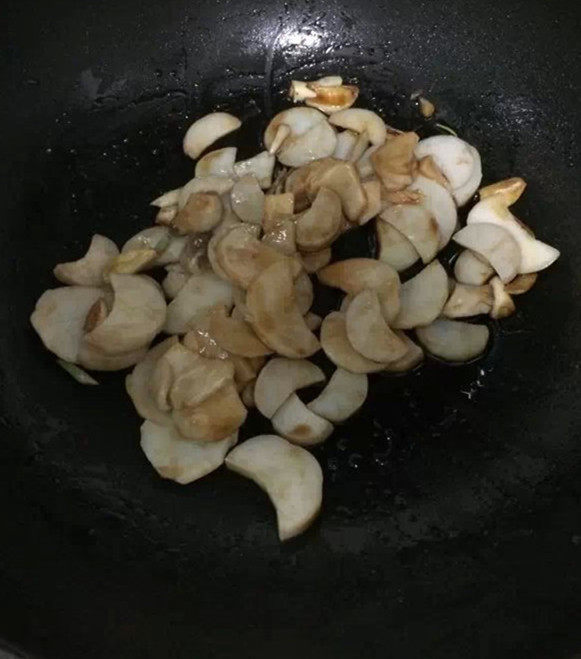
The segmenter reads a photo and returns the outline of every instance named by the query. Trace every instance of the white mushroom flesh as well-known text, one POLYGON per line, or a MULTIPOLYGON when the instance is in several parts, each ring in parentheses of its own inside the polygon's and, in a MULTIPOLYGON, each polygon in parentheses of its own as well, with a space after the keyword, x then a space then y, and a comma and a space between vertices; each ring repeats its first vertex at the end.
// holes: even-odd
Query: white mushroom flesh
POLYGON ((503 283, 498 277, 493 277, 490 283, 490 288, 492 291, 493 298, 492 307, 490 311, 490 316, 494 319, 501 319, 509 316, 515 312, 515 305, 509 293, 507 292, 503 283))
POLYGON ((143 230, 137 233, 124 244, 121 251, 122 254, 133 251, 150 250, 152 249, 158 251, 158 256, 151 264, 152 267, 157 266, 163 266, 178 262, 181 254, 188 240, 187 236, 179 236, 171 232, 168 228, 161 226, 155 226, 143 230), (163 250, 157 249, 160 245, 164 246, 163 250))
POLYGON ((231 191, 231 205, 234 212, 242 221, 247 223, 261 225, 264 210, 265 196, 255 177, 251 175, 245 175, 235 183, 231 191))
POLYGON ((242 178, 248 176, 253 176, 258 182, 262 189, 268 189, 272 184, 272 179, 276 157, 267 151, 264 151, 246 160, 235 163, 233 167, 234 175, 238 178, 242 178))
POLYGON ((183 149, 185 154, 193 159, 197 159, 206 148, 224 136, 238 129, 241 125, 241 121, 229 113, 221 112, 215 112, 204 116, 196 121, 190 126, 185 135, 183 141, 183 149))
POLYGON ((104 282, 104 274, 112 260, 119 255, 119 251, 115 243, 106 237, 96 234, 94 234, 87 252, 84 257, 76 261, 58 264, 53 271, 56 278, 63 283, 71 285, 86 286, 101 286, 104 282))
POLYGON ((339 368, 333 374, 328 383, 318 397, 307 405, 309 410, 333 423, 341 423, 353 415, 364 404, 368 391, 368 379, 366 374, 358 374, 339 368))
POLYGON ((438 319, 430 325, 417 329, 416 333, 420 341, 430 353, 444 360, 452 362, 464 362, 469 361, 481 355, 486 348, 489 338, 489 329, 484 325, 479 325, 445 319, 438 319))
POLYGON ((401 329, 408 329, 429 324, 439 316, 448 298, 448 278, 445 270, 439 261, 435 260, 414 277, 403 283, 400 290, 400 310, 393 323, 394 327, 401 329))
POLYGON ((409 187, 409 191, 421 193, 422 199, 422 204, 433 217, 438 225, 440 238, 439 243, 440 250, 446 246, 456 229, 457 223, 457 210, 454 200, 449 192, 442 186, 431 179, 424 176, 417 176, 409 187))
POLYGON ((492 295, 491 288, 488 284, 479 286, 456 283, 452 292, 442 311, 442 315, 448 318, 457 318, 468 317, 483 314, 488 314, 491 309, 493 300, 492 295))
MULTIPOLYGON (((234 177, 234 164, 236 159, 237 147, 226 147, 208 153, 197 162, 195 170, 195 176, 199 178, 209 176, 234 177)), ((175 204, 179 200, 176 197, 175 204)))
POLYGON ((400 272, 412 266, 420 257, 416 249, 407 238, 390 224, 382 220, 380 216, 376 221, 376 233, 378 245, 378 259, 394 268, 396 271, 400 272))
POLYGON ((395 204, 387 207, 381 214, 381 219, 390 224, 408 239, 422 259, 423 263, 429 263, 436 255, 439 248, 440 238, 438 224, 428 209, 421 205, 407 204, 395 204))
POLYGON ((358 108, 351 108, 334 113, 329 119, 332 124, 341 128, 352 130, 357 133, 361 133, 366 132, 369 140, 373 145, 381 145, 387 140, 387 130, 384 121, 375 113, 369 110, 358 108))
POLYGON ((333 426, 329 421, 309 410, 296 394, 292 394, 277 411, 272 418, 272 424, 275 431, 293 443, 302 446, 312 446, 323 442, 333 433, 333 426))
POLYGON ((454 263, 454 275, 457 281, 462 284, 477 286, 483 285, 493 276, 495 271, 490 264, 477 254, 470 250, 463 250, 458 256, 454 263))
POLYGON ((336 159, 348 161, 349 160, 354 147, 357 141, 358 137, 357 133, 346 129, 338 134, 335 149, 332 155, 336 159))

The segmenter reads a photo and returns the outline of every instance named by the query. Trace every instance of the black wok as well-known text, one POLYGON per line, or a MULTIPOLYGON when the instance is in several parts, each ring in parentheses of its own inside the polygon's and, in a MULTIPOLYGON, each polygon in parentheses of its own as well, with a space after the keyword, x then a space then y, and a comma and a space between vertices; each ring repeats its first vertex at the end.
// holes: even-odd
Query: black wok
POLYGON ((519 0, 493 4, 474 0, 365 2, 300 0, 263 2, 148 0, 53 3, 11 0, 3 4, 1 69, 1 280, 0 631, 7 646, 48 658, 245 657, 551 658, 566 659, 581 649, 581 599, 580 274, 579 5, 519 0), (289 78, 339 72, 358 81, 363 91, 360 104, 380 110, 391 124, 414 127, 408 95, 419 88, 436 101, 440 117, 481 150, 487 182, 518 173, 530 184, 517 213, 564 255, 518 303, 518 314, 495 329, 492 349, 482 361, 455 369, 429 362, 418 372, 401 378, 374 377, 371 396, 361 412, 316 453, 327 476, 322 519, 300 539, 280 546, 267 499, 252 483, 222 470, 187 488, 159 479, 139 451, 138 424, 119 375, 103 375, 99 389, 81 387, 55 366, 27 322, 39 292, 54 285, 51 266, 79 255, 94 231, 121 242, 151 221, 150 198, 191 178, 192 164, 180 152, 181 137, 191 119, 216 107, 230 109, 245 120, 243 155, 255 151, 268 115, 285 104, 282 92, 289 78))

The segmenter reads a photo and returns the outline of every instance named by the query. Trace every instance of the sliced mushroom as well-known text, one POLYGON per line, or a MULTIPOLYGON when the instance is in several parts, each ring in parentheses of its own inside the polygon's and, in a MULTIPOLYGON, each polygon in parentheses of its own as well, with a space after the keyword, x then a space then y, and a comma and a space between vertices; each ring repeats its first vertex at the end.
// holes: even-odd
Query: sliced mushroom
POLYGON ((197 159, 205 149, 222 137, 238 129, 241 125, 241 121, 232 115, 224 112, 215 112, 204 116, 193 123, 189 128, 184 137, 183 144, 184 153, 192 159, 197 159))
POLYGON ((402 331, 396 331, 397 336, 405 343, 407 349, 405 354, 399 359, 391 362, 385 365, 385 370, 390 373, 404 373, 413 369, 419 365, 424 360, 424 353, 421 347, 415 343, 402 331))
POLYGON ((246 175, 236 182, 231 191, 231 203, 232 209, 239 218, 244 222, 260 225, 262 221, 265 200, 265 196, 255 177, 251 175, 246 175))
POLYGON ((438 319, 430 325, 417 329, 416 333, 420 341, 429 352, 439 358, 452 362, 464 362, 472 360, 483 353, 489 340, 489 329, 484 325, 479 325, 444 319, 438 319))
POLYGON ((473 197, 481 183, 482 177, 482 169, 481 158, 478 151, 474 147, 470 146, 470 150, 474 159, 474 169, 469 179, 462 187, 455 189, 452 193, 457 205, 460 207, 466 204, 473 197))
POLYGON ((262 189, 266 189, 270 187, 272 183, 272 179, 276 157, 267 151, 263 151, 249 159, 235 163, 233 168, 234 174, 237 178, 243 178, 247 176, 253 176, 258 182, 262 189))
POLYGON ((172 411, 172 416, 178 430, 184 438, 202 442, 217 442, 233 434, 244 422, 248 413, 233 383, 227 385, 195 407, 172 411))
POLYGON ((515 311, 516 307, 509 293, 507 292, 503 283, 498 277, 493 277, 490 282, 490 288, 492 291, 493 298, 492 307, 490 311, 490 316, 494 319, 501 319, 512 315, 515 311))
POLYGON ((314 298, 314 294, 313 285, 310 278, 307 273, 301 272, 296 278, 294 282, 294 293, 295 301, 301 315, 306 315, 312 306, 314 298))
POLYGON ((439 246, 441 250, 448 243, 457 226, 457 210, 453 199, 448 190, 431 179, 421 175, 416 177, 408 189, 413 192, 419 192, 422 196, 422 204, 434 218, 438 225, 440 238, 439 246))
POLYGON ((210 231, 220 223, 222 216, 222 204, 219 196, 214 193, 199 193, 191 194, 186 204, 177 214, 173 222, 173 226, 180 234, 197 233, 202 233, 210 231))
POLYGON ((383 262, 389 265, 399 272, 408 268, 416 262, 420 257, 417 251, 407 238, 390 224, 380 219, 381 215, 376 221, 376 233, 378 245, 378 259, 383 262))
POLYGON ((161 225, 167 226, 171 226, 178 212, 179 208, 177 204, 174 205, 160 208, 157 214, 156 213, 155 223, 161 225))
POLYGON ((227 455, 225 463, 228 468, 252 480, 267 493, 276 511, 279 540, 285 541, 305 531, 312 523, 321 509, 323 475, 318 461, 306 450, 274 435, 261 435, 248 440, 227 455))
POLYGON ((108 355, 113 355, 138 350, 147 346, 161 329, 166 318, 166 304, 159 285, 153 280, 145 276, 112 274, 110 280, 114 293, 113 305, 107 318, 94 329, 85 335, 83 341, 88 345, 108 355))
POLYGON ((449 190, 451 189, 450 183, 446 178, 431 156, 425 156, 419 160, 417 170, 419 174, 433 180, 443 187, 449 190))
POLYGON ((99 234, 95 234, 92 239, 88 250, 84 257, 76 261, 58 264, 53 271, 54 275, 60 281, 66 284, 84 286, 98 286, 102 285, 104 281, 103 276, 110 263, 119 253, 117 246, 108 238, 99 234))
POLYGON ((367 200, 365 193, 354 165, 350 163, 328 159, 321 167, 311 169, 307 180, 309 197, 313 200, 322 186, 335 192, 340 197, 344 215, 352 222, 356 222, 366 206, 367 200))
POLYGON ((358 219, 358 224, 363 225, 381 213, 384 207, 381 197, 381 185, 379 181, 375 179, 361 183, 366 196, 366 205, 362 213, 358 219))
POLYGON ((288 261, 292 268, 293 276, 299 273, 300 263, 293 261, 274 248, 262 242, 256 238, 243 226, 232 228, 219 242, 216 247, 216 256, 223 270, 231 282, 246 290, 254 280, 267 268, 277 262, 288 261))
POLYGON ((354 258, 334 263, 318 271, 317 275, 321 283, 332 287, 339 288, 349 294, 357 294, 365 289, 371 289, 377 292, 381 301, 382 312, 388 323, 396 317, 399 311, 399 297, 400 281, 397 272, 388 264, 373 259, 363 258, 354 258))
POLYGON ((210 329, 212 316, 216 311, 221 309, 223 305, 216 305, 205 308, 195 314, 188 324, 190 329, 183 337, 183 345, 194 352, 198 352, 202 356, 212 359, 227 359, 231 358, 234 364, 236 378, 236 365, 232 355, 220 347, 211 333, 210 329))
POLYGON ((321 346, 329 359, 337 366, 354 373, 367 373, 382 371, 386 365, 367 359, 355 350, 348 339, 346 329, 345 314, 338 312, 332 312, 325 317, 322 323, 320 335, 321 339, 321 346))
POLYGON ((264 233, 262 240, 264 243, 272 247, 286 256, 291 256, 295 254, 297 250, 296 239, 296 224, 290 219, 281 220, 264 233))
POLYGON ((122 253, 112 259, 104 272, 105 281, 109 281, 111 274, 135 274, 152 267, 158 256, 158 252, 154 249, 140 249, 136 250, 129 250, 122 253))
POLYGON ((207 257, 211 268, 218 277, 226 281, 230 281, 229 277, 220 264, 217 253, 217 249, 221 241, 233 228, 245 226, 245 230, 254 236, 255 226, 242 223, 237 218, 233 219, 229 217, 225 217, 221 223, 215 228, 209 241, 207 247, 207 257))
POLYGON ((148 460, 162 478, 172 480, 180 484, 188 484, 197 480, 217 469, 223 464, 226 454, 237 443, 238 433, 236 432, 223 440, 211 443, 191 441, 183 438, 174 426, 160 425, 148 420, 141 425, 141 447, 148 460))
POLYGON ((418 159, 431 156, 448 181, 453 190, 460 188, 469 181, 475 166, 474 157, 469 144, 457 137, 450 135, 437 135, 421 140, 415 148, 415 154, 418 159))
POLYGON ((308 82, 304 81, 292 80, 288 94, 294 103, 301 102, 308 98, 312 98, 316 97, 316 91, 312 90, 309 86, 308 82))
POLYGON ((79 351, 84 331, 85 320, 92 307, 103 295, 101 288, 74 286, 53 289, 45 291, 38 300, 31 316, 30 321, 46 348, 63 360, 74 363, 78 361, 79 351))
POLYGON ((327 385, 315 400, 307 405, 309 410, 333 423, 341 423, 354 414, 364 404, 368 391, 368 379, 366 374, 356 374, 338 367, 333 374, 327 385))
POLYGON ((400 291, 400 310, 392 325, 400 329, 408 329, 429 324, 439 316, 448 298, 448 278, 445 270, 439 261, 435 260, 423 269, 419 274, 402 284, 400 291))
POLYGON ((411 184, 413 179, 413 166, 415 162, 414 149, 418 143, 419 137, 415 132, 408 132, 393 137, 385 142, 381 147, 371 154, 370 158, 373 168, 386 190, 391 191, 402 190, 411 184))
POLYGON ((238 391, 242 392, 248 383, 255 381, 263 365, 264 365, 265 357, 248 358, 232 354, 230 354, 229 359, 234 363, 234 380, 238 391))
POLYGON ((299 213, 308 208, 311 202, 311 195, 313 199, 316 194, 316 190, 310 190, 311 181, 315 175, 318 175, 327 170, 334 167, 338 161, 333 158, 324 158, 290 171, 285 180, 285 191, 292 194, 294 199, 294 212, 299 213))
POLYGON ((335 149, 331 157, 341 160, 349 161, 352 152, 358 138, 357 133, 349 130, 341 131, 337 136, 337 141, 335 149))
POLYGON ((464 250, 458 256, 454 264, 454 276, 459 283, 469 285, 480 286, 486 283, 494 274, 494 270, 490 264, 477 254, 470 250, 464 250))
POLYGON ((293 443, 303 446, 313 446, 323 442, 333 433, 333 426, 329 421, 309 410, 296 394, 291 394, 271 419, 275 431, 293 443))
MULTIPOLYGON (((375 175, 375 173, 371 158, 372 156, 380 147, 379 145, 372 145, 365 150, 356 161, 351 162, 355 162, 355 166, 361 179, 365 179, 375 175)), ((365 132, 362 136, 366 137, 365 132)))
POLYGON ((456 283, 453 291, 442 311, 442 315, 448 318, 460 318, 489 313, 491 309, 493 300, 490 286, 488 284, 479 286, 456 283))
POLYGON ((294 213, 294 198, 293 194, 287 192, 278 194, 266 195, 264 201, 264 207, 262 221, 262 225, 265 232, 271 231, 282 221, 290 220, 294 213))
POLYGON ((277 129, 274 138, 271 143, 268 149, 268 154, 274 155, 278 152, 284 141, 290 136, 291 130, 289 126, 285 124, 280 124, 277 129))
POLYGON ((177 205, 181 188, 177 188, 179 189, 174 189, 167 192, 158 197, 151 202, 150 201, 150 205, 160 208, 160 209, 177 205))
POLYGON ((201 178, 197 177, 190 180, 180 191, 178 201, 178 205, 179 209, 183 208, 192 194, 203 192, 208 193, 214 193, 220 195, 224 195, 230 192, 234 184, 234 179, 220 176, 206 176, 201 178))
POLYGON ((334 113, 329 119, 332 124, 339 127, 352 130, 358 133, 366 132, 370 142, 374 145, 381 145, 387 140, 387 130, 385 124, 379 115, 369 110, 358 108, 351 108, 334 113))
POLYGON ((484 187, 479 190, 479 195, 481 200, 485 199, 492 196, 499 196, 502 200, 504 205, 508 207, 514 204, 522 195, 526 187, 526 182, 520 177, 512 177, 484 187))
POLYGON ((422 259, 423 263, 428 263, 437 255, 440 239, 438 224, 428 209, 423 206, 410 204, 398 204, 389 206, 381 213, 381 220, 390 224, 408 239, 422 259))
POLYGON ((369 146, 370 144, 367 132, 364 131, 358 135, 357 140, 348 159, 350 162, 354 163, 362 179, 372 175, 373 173, 373 169, 371 165, 370 157, 373 152, 381 146, 378 145, 369 146), (364 156, 366 155, 369 165, 369 172, 364 176, 360 169, 360 162, 363 166, 364 156))
POLYGON ((386 363, 400 358, 406 353, 406 346, 396 334, 389 328, 384 319, 378 295, 374 290, 366 289, 355 295, 348 308, 345 315, 347 337, 354 348, 366 358, 374 361, 386 363))
POLYGON ((321 369, 309 361, 275 357, 264 366, 257 378, 254 395, 257 409, 267 418, 271 418, 292 393, 300 389, 320 383, 325 381, 325 376, 321 369))
POLYGON ((153 267, 156 266, 164 266, 169 264, 178 262, 181 254, 187 242, 187 237, 173 234, 168 228, 160 226, 155 226, 143 230, 137 233, 124 244, 121 251, 121 254, 134 251, 139 252, 145 250, 155 250, 158 254, 157 258, 149 264, 153 267))
POLYGON ((303 358, 313 354, 320 348, 318 340, 308 328, 297 305, 293 283, 291 262, 279 260, 261 272, 248 289, 246 302, 249 316, 248 320, 261 340, 276 352, 289 358, 303 358))
POLYGON ((159 359, 173 346, 178 343, 178 338, 174 336, 168 338, 148 351, 142 360, 137 363, 132 372, 126 378, 125 383, 126 389, 138 413, 141 417, 162 425, 171 425, 172 421, 166 410, 161 410, 152 394, 151 383, 153 373, 159 359))
POLYGON ((303 267, 307 273, 311 274, 316 272, 327 265, 328 265, 332 257, 331 247, 329 247, 319 251, 303 254, 301 254, 301 260, 303 267))
POLYGON ((148 345, 136 350, 115 354, 108 354, 82 341, 78 355, 78 363, 87 369, 101 371, 116 371, 125 369, 135 365, 146 356, 148 345))
POLYGON ((454 241, 460 245, 475 252, 487 260, 504 282, 508 282, 514 279, 520 268, 521 254, 518 244, 509 232, 496 224, 484 223, 473 223, 466 226, 453 236, 454 241))
POLYGON ((259 340, 251 326, 243 320, 230 317, 226 315, 224 308, 222 309, 212 314, 210 322, 210 332, 220 347, 230 353, 245 357, 255 357, 267 355, 273 351, 259 340))
POLYGON ((255 407, 255 399, 254 395, 255 385, 256 380, 254 380, 247 383, 242 391, 240 395, 241 399, 245 406, 249 409, 255 407))
POLYGON ((307 326, 310 330, 314 332, 321 326, 322 320, 320 316, 309 311, 309 312, 304 315, 304 319, 307 326))
POLYGON ((316 108, 327 114, 332 114, 351 107, 354 103, 359 95, 359 91, 358 87, 351 85, 322 85, 316 82, 308 83, 309 89, 315 92, 315 96, 309 96, 304 100, 307 106, 316 108))
POLYGON ((199 178, 209 176, 233 177, 234 173, 233 167, 236 159, 237 147, 227 147, 209 152, 197 162, 195 170, 195 176, 199 178))
POLYGON ((538 277, 537 273, 530 273, 517 276, 514 280, 505 285, 506 292, 511 295, 519 295, 528 292, 534 285, 538 277))
POLYGON ((296 219, 296 237, 297 245, 302 252, 316 252, 329 246, 338 235, 341 228, 343 219, 341 205, 341 198, 331 189, 321 187, 310 208, 296 219))
POLYGON ((215 305, 224 305, 229 308, 233 305, 232 286, 212 273, 204 273, 197 275, 192 275, 175 298, 168 306, 164 331, 170 334, 182 334, 188 331, 191 319, 201 311, 215 305))
POLYGON ((500 227, 509 233, 517 244, 520 252, 520 262, 517 270, 517 274, 525 274, 539 271, 548 267, 560 256, 560 252, 554 248, 534 238, 509 210, 506 201, 506 197, 502 194, 492 194, 481 201, 470 211, 467 221, 468 226, 480 224, 491 224, 500 227))

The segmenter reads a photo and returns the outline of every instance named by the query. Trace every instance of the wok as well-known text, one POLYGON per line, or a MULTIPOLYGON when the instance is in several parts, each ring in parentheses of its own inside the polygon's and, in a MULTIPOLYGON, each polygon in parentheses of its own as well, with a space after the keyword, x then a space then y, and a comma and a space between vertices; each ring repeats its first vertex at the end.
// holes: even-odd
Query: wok
POLYGON ((579 292, 581 268, 579 118, 579 5, 518 0, 491 4, 475 0, 363 2, 328 0, 113 2, 11 0, 4 5, 1 69, 2 97, 1 340, 1 454, 0 633, 13 652, 51 658, 154 657, 291 657, 568 658, 581 649, 581 492, 579 292), (214 108, 229 109, 244 120, 242 158, 256 151, 267 118, 283 105, 287 79, 338 72, 360 82, 362 105, 380 110, 389 122, 404 128, 415 127, 408 96, 419 88, 437 104, 438 116, 481 150, 487 182, 518 174, 530 183, 517 213, 564 255, 527 296, 518 299, 518 313, 494 329, 493 347, 482 361, 453 369, 430 361, 418 372, 401 378, 374 377, 366 407, 315 453, 325 470, 325 500, 321 520, 301 538, 282 546, 277 540, 273 513, 264 495, 251 483, 223 469, 187 488, 159 479, 140 452, 137 421, 118 374, 102 375, 100 388, 83 388, 58 369, 29 326, 27 318, 40 291, 55 285, 50 268, 82 253, 92 232, 104 233, 120 243, 153 220, 148 200, 190 178, 194 169, 180 151, 181 136, 191 120, 214 108))

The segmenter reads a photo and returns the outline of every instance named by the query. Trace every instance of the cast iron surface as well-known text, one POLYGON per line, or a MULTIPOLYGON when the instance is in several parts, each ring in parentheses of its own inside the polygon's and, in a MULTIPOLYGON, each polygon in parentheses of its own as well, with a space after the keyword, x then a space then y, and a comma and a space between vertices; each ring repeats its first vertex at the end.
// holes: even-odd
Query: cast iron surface
POLYGON ((578 10, 559 2, 395 2, 187 2, 183 0, 48 4, 23 0, 5 6, 0 71, 3 86, 0 176, 3 204, 0 259, 1 447, 0 632, 8 643, 36 655, 58 659, 116 657, 327 657, 566 658, 581 647, 581 457, 579 423, 580 207, 578 10), (417 372, 401 378, 374 377, 366 407, 316 453, 326 473, 322 519, 302 538, 281 547, 276 538, 274 516, 264 495, 250 482, 222 470, 187 488, 159 479, 138 449, 138 421, 124 393, 121 374, 102 375, 100 388, 81 388, 56 366, 27 323, 39 292, 56 284, 49 273, 55 263, 81 255, 94 231, 121 242, 153 220, 148 200, 193 176, 193 166, 179 152, 183 131, 194 118, 216 107, 232 110, 246 121, 241 155, 254 153, 269 113, 282 106, 287 78, 339 72, 360 81, 363 105, 373 107, 398 126, 415 127, 407 97, 421 88, 437 103, 440 118, 481 150, 487 182, 518 173, 530 183, 517 213, 564 255, 517 304, 519 313, 494 330, 494 342, 484 360, 454 369, 430 362, 417 372))

